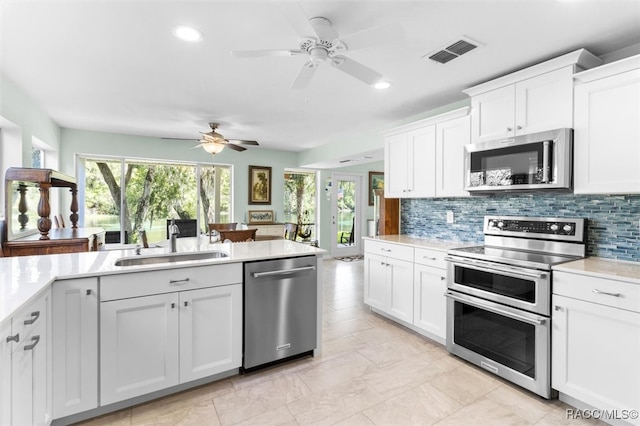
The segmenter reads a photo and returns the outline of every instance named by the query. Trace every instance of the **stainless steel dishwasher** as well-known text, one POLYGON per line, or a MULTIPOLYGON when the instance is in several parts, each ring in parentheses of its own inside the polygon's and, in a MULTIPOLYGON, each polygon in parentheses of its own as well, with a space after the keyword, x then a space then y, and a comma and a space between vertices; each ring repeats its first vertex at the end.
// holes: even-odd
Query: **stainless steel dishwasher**
POLYGON ((291 258, 251 262, 244 263, 244 347, 243 370, 247 370, 283 359, 310 352, 316 348, 317 328, 317 276, 315 255, 291 258))

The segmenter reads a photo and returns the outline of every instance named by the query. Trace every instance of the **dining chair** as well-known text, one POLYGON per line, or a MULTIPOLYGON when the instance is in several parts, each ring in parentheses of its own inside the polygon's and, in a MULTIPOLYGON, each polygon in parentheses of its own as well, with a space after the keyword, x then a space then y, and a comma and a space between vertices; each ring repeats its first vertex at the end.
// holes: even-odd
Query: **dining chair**
POLYGON ((295 223, 288 223, 288 222, 284 224, 284 238, 288 240, 295 241, 297 236, 298 225, 295 223))
POLYGON ((209 242, 212 242, 212 236, 214 235, 214 231, 218 231, 217 232, 225 230, 236 230, 237 226, 237 222, 233 222, 235 223, 208 223, 209 237, 209 242))
POLYGON ((236 242, 255 241, 257 229, 253 228, 254 229, 236 230, 223 230, 219 231, 220 237, 220 241, 225 242, 228 240, 232 242, 236 242))

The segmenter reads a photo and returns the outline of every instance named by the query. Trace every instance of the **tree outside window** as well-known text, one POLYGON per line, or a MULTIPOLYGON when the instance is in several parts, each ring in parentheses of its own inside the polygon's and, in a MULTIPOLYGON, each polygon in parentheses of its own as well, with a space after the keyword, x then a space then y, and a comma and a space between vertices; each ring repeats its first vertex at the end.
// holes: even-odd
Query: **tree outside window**
POLYGON ((316 231, 315 227, 316 207, 316 174, 313 172, 291 171, 285 171, 284 178, 284 208, 285 222, 292 222, 298 224, 298 236, 303 239, 315 239, 316 231))

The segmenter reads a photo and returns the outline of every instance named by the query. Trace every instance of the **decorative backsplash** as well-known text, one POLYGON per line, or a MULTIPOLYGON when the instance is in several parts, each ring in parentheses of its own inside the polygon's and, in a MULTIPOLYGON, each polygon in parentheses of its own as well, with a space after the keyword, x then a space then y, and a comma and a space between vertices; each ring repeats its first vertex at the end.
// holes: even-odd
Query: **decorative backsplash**
POLYGON ((485 215, 529 216, 540 217, 580 217, 588 219, 587 254, 593 256, 640 262, 640 195, 585 195, 542 193, 529 193, 527 194, 499 194, 488 196, 477 196, 462 198, 407 199, 401 200, 401 233, 411 235, 436 239, 459 241, 466 243, 484 243, 483 220, 485 215), (446 211, 453 211, 455 224, 446 224, 446 211))

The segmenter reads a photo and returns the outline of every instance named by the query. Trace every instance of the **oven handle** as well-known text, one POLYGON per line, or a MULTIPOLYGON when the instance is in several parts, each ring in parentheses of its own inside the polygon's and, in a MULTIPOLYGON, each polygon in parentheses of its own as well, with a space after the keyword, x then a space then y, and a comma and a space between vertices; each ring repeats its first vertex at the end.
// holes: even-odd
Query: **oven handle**
POLYGON ((449 256, 445 256, 444 260, 452 262, 471 266, 480 267, 487 270, 491 271, 509 273, 540 279, 546 278, 547 274, 543 272, 539 273, 535 272, 531 272, 520 268, 506 266, 502 267, 486 262, 472 260, 468 259, 456 258, 449 256))
POLYGON ((454 300, 463 303, 497 314, 501 315, 527 323, 536 326, 540 326, 545 324, 546 320, 545 318, 530 318, 513 313, 493 306, 489 306, 483 303, 477 301, 473 298, 467 296, 455 294, 449 291, 445 292, 446 297, 454 300))

